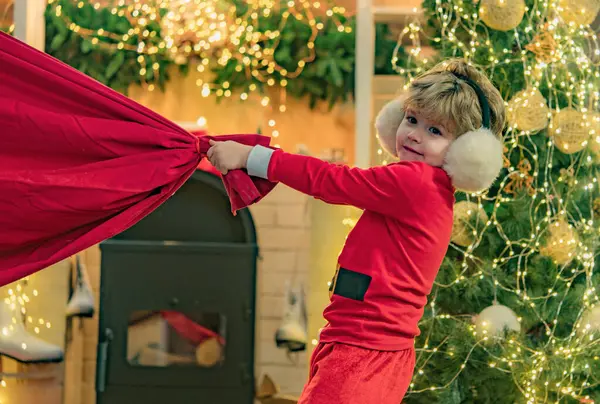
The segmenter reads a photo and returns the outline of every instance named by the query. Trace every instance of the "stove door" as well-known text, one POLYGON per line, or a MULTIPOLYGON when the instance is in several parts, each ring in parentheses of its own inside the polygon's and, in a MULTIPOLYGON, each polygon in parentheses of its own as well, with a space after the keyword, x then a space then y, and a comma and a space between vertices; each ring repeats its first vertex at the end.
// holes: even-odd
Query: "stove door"
POLYGON ((219 404, 252 404, 254 399, 254 358, 256 263, 258 254, 254 225, 247 209, 234 216, 230 213, 228 198, 219 179, 205 173, 196 173, 169 201, 130 229, 101 244, 101 275, 99 337, 96 382, 97 404, 183 404, 196 403, 219 404))

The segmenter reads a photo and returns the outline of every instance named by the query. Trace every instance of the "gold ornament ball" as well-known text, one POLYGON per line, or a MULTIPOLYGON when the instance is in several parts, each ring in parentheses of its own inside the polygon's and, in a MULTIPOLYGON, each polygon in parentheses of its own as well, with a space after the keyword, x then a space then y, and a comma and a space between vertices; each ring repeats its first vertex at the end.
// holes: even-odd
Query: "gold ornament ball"
POLYGON ((526 89, 515 94, 508 104, 507 113, 507 118, 510 125, 515 127, 520 130, 524 131, 535 132, 542 130, 548 125, 548 120, 549 108, 547 107, 546 100, 538 89, 526 89))
POLYGON ((549 134, 554 140, 556 147, 562 152, 566 154, 570 154, 578 152, 585 148, 589 139, 590 130, 586 125, 586 121, 583 113, 570 108, 566 108, 555 114, 549 128, 549 134))
POLYGON ((525 0, 482 0, 480 3, 479 13, 482 20, 487 26, 493 29, 501 31, 508 31, 517 27, 522 20, 525 12, 525 0))
POLYGON ((589 141, 589 146, 592 153, 596 160, 600 162, 600 113, 594 113, 590 115, 587 115, 588 119, 589 131, 590 136, 589 141))
POLYGON ((578 329, 579 333, 582 334, 591 332, 595 332, 600 330, 600 306, 595 306, 595 307, 587 309, 583 314, 580 325, 578 329))
POLYGON ((572 261, 573 258, 575 258, 579 242, 578 237, 575 231, 566 221, 561 219, 554 222, 549 225, 549 235, 544 246, 540 248, 540 253, 544 256, 551 258, 559 265, 565 265, 572 261))
POLYGON ((506 306, 498 304, 494 304, 486 308, 475 318, 475 325, 479 336, 501 336, 505 330, 519 332, 521 328, 518 318, 512 310, 506 306))
POLYGON ((558 6, 559 14, 566 24, 573 23, 577 25, 589 25, 594 21, 600 9, 600 0, 559 0, 558 6))
POLYGON ((475 230, 472 224, 474 215, 478 215, 476 220, 478 224, 483 224, 488 221, 488 217, 484 210, 481 208, 476 203, 468 201, 461 201, 455 204, 454 208, 453 227, 451 239, 452 242, 463 247, 467 247, 473 243, 475 239, 473 232, 475 230))
POLYGON ((599 199, 598 197, 593 200, 593 211, 595 215, 600 216, 600 197, 599 199))

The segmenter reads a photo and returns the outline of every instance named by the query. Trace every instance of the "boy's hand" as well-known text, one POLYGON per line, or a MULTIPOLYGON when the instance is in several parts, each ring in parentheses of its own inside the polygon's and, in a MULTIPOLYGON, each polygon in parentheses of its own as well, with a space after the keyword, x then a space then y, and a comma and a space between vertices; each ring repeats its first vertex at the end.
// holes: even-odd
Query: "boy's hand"
POLYGON ((210 148, 207 153, 207 156, 212 165, 224 175, 231 170, 246 168, 248 156, 253 147, 233 141, 221 141, 209 140, 210 148))

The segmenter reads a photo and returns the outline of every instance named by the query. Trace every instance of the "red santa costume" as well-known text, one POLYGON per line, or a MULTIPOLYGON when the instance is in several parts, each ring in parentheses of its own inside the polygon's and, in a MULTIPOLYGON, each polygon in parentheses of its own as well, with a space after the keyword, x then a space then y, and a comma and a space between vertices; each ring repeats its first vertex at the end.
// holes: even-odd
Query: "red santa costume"
POLYGON ((339 267, 332 283, 331 301, 323 313, 328 325, 322 331, 311 362, 310 379, 299 403, 361 403, 399 403, 410 383, 415 361, 413 342, 419 332, 417 325, 450 240, 454 192, 450 179, 444 170, 418 162, 397 163, 365 170, 329 164, 318 159, 255 147, 247 161, 250 175, 261 175, 259 167, 265 159, 269 161, 265 177, 332 204, 349 204, 365 210, 348 237, 338 260, 339 267))

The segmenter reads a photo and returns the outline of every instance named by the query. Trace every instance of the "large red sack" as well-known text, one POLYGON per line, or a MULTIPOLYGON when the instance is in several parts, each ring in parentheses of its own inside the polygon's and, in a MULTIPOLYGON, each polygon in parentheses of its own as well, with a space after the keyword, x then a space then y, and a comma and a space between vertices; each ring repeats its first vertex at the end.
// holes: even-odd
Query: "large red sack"
MULTIPOLYGON (((53 264, 115 235, 135 224, 167 200, 194 172, 208 149, 208 134, 195 136, 172 122, 48 55, 0 32, 0 285, 7 284, 53 264)), ((274 184, 247 175, 246 171, 234 170, 222 178, 229 195, 233 213, 259 200, 273 188, 274 184)), ((270 138, 258 135, 220 135, 219 140, 232 139, 251 145, 260 144, 268 147, 270 138)))

